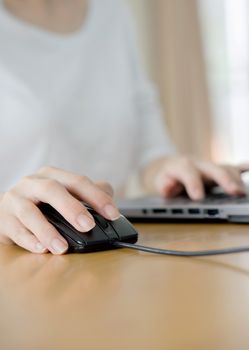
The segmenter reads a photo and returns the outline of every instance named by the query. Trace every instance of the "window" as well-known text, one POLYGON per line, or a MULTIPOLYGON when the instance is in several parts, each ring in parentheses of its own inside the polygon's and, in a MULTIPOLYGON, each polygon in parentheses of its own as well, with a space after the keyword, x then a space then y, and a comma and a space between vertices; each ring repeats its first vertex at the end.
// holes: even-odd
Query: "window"
POLYGON ((249 159, 249 4, 248 0, 199 0, 200 12, 208 72, 208 77, 211 101, 213 108, 213 112, 214 138, 212 147, 213 159, 237 162, 244 161, 249 159))

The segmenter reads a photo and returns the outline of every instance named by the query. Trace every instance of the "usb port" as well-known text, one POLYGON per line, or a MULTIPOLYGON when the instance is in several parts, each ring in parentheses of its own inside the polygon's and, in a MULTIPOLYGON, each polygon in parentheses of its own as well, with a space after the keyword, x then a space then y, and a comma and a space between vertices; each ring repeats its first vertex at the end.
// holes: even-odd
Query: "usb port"
POLYGON ((156 208, 158 209, 154 209, 151 211, 155 214, 160 214, 165 213, 168 211, 166 209, 162 208, 156 208))
POLYGON ((219 210, 217 209, 207 209, 206 211, 205 209, 205 214, 206 214, 211 217, 216 216, 219 214, 219 210))
POLYGON ((183 210, 182 209, 174 208, 176 209, 172 209, 172 214, 183 214, 183 210))
POLYGON ((188 209, 188 213, 192 215, 195 215, 200 214, 200 209, 194 208, 190 208, 192 209, 188 209))

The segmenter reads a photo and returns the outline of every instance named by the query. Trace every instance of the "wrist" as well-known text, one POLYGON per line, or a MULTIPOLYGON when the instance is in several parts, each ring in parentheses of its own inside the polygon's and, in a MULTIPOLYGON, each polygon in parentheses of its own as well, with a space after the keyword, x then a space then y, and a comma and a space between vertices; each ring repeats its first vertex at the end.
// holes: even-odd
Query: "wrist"
POLYGON ((156 184, 156 179, 161 170, 167 161, 169 159, 166 157, 162 157, 151 162, 145 167, 142 173, 142 182, 143 186, 148 192, 153 193, 158 192, 158 190, 156 184))

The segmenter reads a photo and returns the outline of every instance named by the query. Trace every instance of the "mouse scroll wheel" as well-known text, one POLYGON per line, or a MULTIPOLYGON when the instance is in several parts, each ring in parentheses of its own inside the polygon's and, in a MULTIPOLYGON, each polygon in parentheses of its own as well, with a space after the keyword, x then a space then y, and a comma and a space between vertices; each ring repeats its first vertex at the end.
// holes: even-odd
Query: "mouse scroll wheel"
POLYGON ((108 224, 107 220, 106 220, 102 217, 98 215, 95 215, 95 217, 97 224, 99 224, 100 227, 104 229, 108 228, 109 225, 108 224))

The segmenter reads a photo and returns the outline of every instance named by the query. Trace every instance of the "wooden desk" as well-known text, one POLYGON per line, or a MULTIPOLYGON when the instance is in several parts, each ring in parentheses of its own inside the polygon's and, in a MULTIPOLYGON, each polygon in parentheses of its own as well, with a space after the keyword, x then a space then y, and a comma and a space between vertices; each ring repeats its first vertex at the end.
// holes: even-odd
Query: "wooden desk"
MULTIPOLYGON (((176 350, 215 350, 232 349, 241 350, 249 348, 249 253, 205 258, 181 258, 160 256, 127 250, 119 250, 83 255, 68 255, 56 257, 48 254, 41 256, 31 254, 17 247, 0 246, 0 350, 20 349, 31 350, 97 349, 176 350)), ((249 245, 249 225, 201 224, 168 224, 140 224, 136 226, 140 233, 139 242, 144 244, 177 249, 202 249, 232 246, 249 245)))

